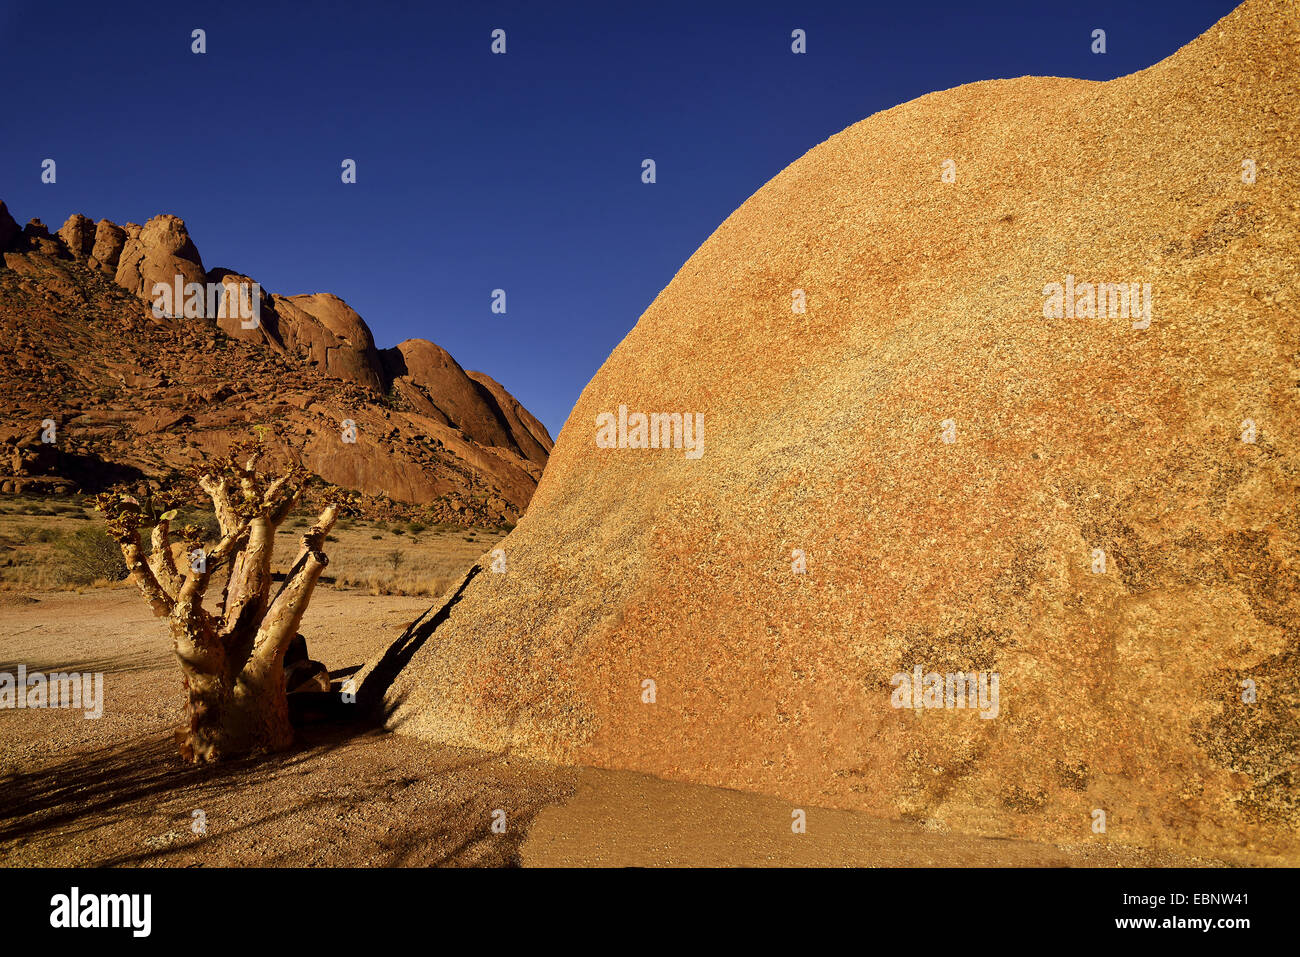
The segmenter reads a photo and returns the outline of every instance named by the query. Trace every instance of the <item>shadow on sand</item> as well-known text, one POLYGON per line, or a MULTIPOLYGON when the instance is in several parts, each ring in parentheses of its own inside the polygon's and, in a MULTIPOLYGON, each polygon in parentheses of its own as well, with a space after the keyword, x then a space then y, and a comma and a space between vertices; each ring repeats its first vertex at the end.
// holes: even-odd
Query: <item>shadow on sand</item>
POLYGON ((357 703, 365 720, 372 724, 381 724, 391 713, 395 705, 391 702, 385 707, 386 694, 396 678, 437 629, 449 618, 452 609, 461 599, 468 585, 482 570, 480 565, 474 564, 451 595, 430 618, 436 606, 432 606, 406 629, 404 633, 392 644, 365 678, 357 692, 357 703))
MULTIPOLYGON (((33 771, 8 772, 0 777, 0 860, 8 849, 24 847, 40 858, 43 847, 78 847, 75 863, 111 866, 162 863, 193 866, 232 864, 302 864, 311 859, 304 841, 348 845, 344 863, 396 866, 467 863, 515 864, 532 815, 560 795, 547 781, 521 793, 518 784, 495 779, 490 772, 501 756, 432 746, 412 760, 383 728, 385 694, 398 674, 447 617, 480 567, 473 567, 442 606, 431 606, 392 643, 358 689, 356 705, 339 706, 339 693, 290 696, 324 701, 295 703, 297 740, 290 751, 202 766, 182 762, 171 735, 155 733, 76 754, 33 771), (220 846, 207 851, 188 825, 194 807, 221 815, 220 846), (493 802, 512 807, 510 836, 491 834, 493 802), (402 810, 402 793, 413 787, 420 791, 418 816, 402 810), (250 845, 256 846, 257 859, 245 860, 250 845)), ((334 672, 336 678, 356 673, 355 667, 334 672)))

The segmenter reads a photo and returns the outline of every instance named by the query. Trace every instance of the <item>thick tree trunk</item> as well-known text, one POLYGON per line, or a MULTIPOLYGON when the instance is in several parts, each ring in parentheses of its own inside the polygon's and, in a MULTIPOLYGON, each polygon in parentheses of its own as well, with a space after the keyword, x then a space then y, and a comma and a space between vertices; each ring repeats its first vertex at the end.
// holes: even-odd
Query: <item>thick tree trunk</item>
POLYGON ((233 757, 284 750, 293 743, 293 730, 289 717, 283 671, 279 669, 278 682, 275 676, 260 682, 248 681, 241 675, 232 686, 212 675, 186 675, 189 717, 188 726, 177 733, 183 757, 193 762, 210 763, 233 757))
POLYGON ((173 627, 185 634, 175 642, 187 696, 187 725, 177 732, 182 755, 189 761, 211 763, 232 757, 284 749, 292 743, 293 731, 289 718, 282 660, 263 663, 229 657, 220 643, 214 640, 216 635, 215 623, 207 622, 206 632, 195 636, 175 621, 173 627))
POLYGON ((286 685, 282 661, 273 662, 264 670, 253 669, 254 662, 250 661, 236 681, 234 691, 234 710, 231 716, 231 732, 239 737, 244 748, 252 752, 277 751, 291 746, 294 736, 289 717, 286 685))

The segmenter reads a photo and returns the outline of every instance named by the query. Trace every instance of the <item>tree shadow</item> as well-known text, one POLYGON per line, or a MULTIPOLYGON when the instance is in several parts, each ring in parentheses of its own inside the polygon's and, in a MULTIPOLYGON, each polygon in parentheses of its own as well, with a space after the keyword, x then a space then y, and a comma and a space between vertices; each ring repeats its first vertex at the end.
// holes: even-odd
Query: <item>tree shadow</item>
POLYGON ((9 772, 0 778, 0 792, 6 797, 0 811, 0 842, 31 836, 32 832, 65 828, 92 816, 99 822, 133 814, 126 808, 185 787, 217 784, 246 774, 259 760, 254 757, 212 765, 189 765, 181 759, 172 736, 152 736, 79 753, 63 761, 32 772, 9 772))
MULTIPOLYGON (((523 779, 495 779, 491 769, 503 756, 411 742, 389 745, 383 724, 400 702, 388 697, 394 680, 450 614, 481 568, 475 564, 442 605, 432 605, 390 645, 356 690, 356 703, 345 703, 339 691, 290 695, 296 735, 292 750, 206 765, 184 763, 170 734, 155 733, 77 753, 33 770, 0 774, 0 849, 30 845, 29 853, 50 844, 97 855, 93 865, 244 863, 231 849, 241 839, 257 848, 258 864, 300 865, 311 856, 311 835, 332 845, 346 832, 346 855, 352 863, 392 866, 478 864, 517 865, 529 824, 538 810, 560 799, 565 772, 557 768, 523 779), (240 823, 225 820, 218 849, 190 833, 185 808, 233 806, 238 807, 240 823), (142 849, 130 830, 150 820, 163 831, 152 838, 157 845, 142 849), (418 814, 404 813, 397 802, 406 787, 422 788, 418 814), (491 831, 494 808, 509 808, 511 826, 505 835, 491 831), (359 848, 352 846, 352 833, 340 821, 354 821, 365 836, 359 848), (303 776, 302 788, 275 781, 286 774, 303 776), (158 815, 174 815, 175 827, 159 826, 158 815), (377 748, 338 756, 332 752, 377 748)), ((350 677, 361 667, 339 669, 333 677, 350 677)), ((117 661, 118 669, 143 663, 117 661)))
POLYGON ((364 721, 381 724, 395 710, 396 702, 390 702, 385 706, 386 695, 397 677, 438 628, 449 618, 452 609, 461 599, 468 585, 483 569, 477 562, 469 570, 451 595, 430 618, 430 614, 437 605, 433 605, 407 627, 403 633, 384 653, 357 690, 357 705, 364 721))
MULTIPOLYGON (((123 674, 159 670, 168 664, 150 649, 135 652, 85 659, 74 662, 50 659, 44 660, 27 658, 21 663, 29 675, 39 673, 50 675, 58 673, 75 673, 83 675, 104 674, 123 674)), ((16 673, 20 662, 0 660, 0 672, 16 673)))
POLYGON ((540 771, 523 782, 493 773, 500 755, 387 740, 393 736, 376 728, 360 735, 342 726, 322 726, 303 731, 294 750, 206 766, 183 763, 170 737, 156 734, 78 754, 30 772, 9 773, 0 778, 0 856, 8 848, 27 846, 29 856, 49 847, 51 859, 75 848, 73 864, 96 866, 299 866, 316 863, 376 866, 480 865, 516 866, 534 815, 569 791, 564 770, 540 771), (202 807, 211 818, 212 834, 192 834, 190 813, 202 807), (509 808, 510 828, 500 835, 491 831, 495 808, 509 808))

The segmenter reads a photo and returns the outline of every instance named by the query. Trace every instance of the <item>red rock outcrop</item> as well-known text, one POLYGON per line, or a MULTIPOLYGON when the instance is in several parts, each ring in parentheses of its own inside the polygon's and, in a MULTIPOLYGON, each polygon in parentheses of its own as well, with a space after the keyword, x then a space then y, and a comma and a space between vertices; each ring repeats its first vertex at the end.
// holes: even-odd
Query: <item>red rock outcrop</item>
POLYGON ((25 248, 46 256, 61 258, 66 258, 71 255, 61 242, 50 234, 48 228, 40 219, 34 218, 24 227, 22 235, 25 243, 25 248))
POLYGON ((487 374, 471 370, 465 374, 485 391, 507 423, 511 436, 523 455, 540 466, 546 463, 552 447, 552 440, 547 429, 499 383, 487 374))
MULTIPOLYGON (((199 254, 188 234, 183 220, 173 215, 160 215, 151 219, 141 228, 137 236, 129 236, 121 251, 115 277, 115 282, 129 292, 152 301, 152 291, 156 283, 174 284, 177 276, 182 277, 182 284, 206 283, 206 274, 199 254)), ((179 314, 180 310, 178 303, 174 311, 179 314)))
POLYGON ((167 215, 124 227, 74 214, 55 237, 37 220, 21 232, 0 202, 0 244, 6 268, 0 269, 0 401, 7 410, 0 427, 0 450, 15 467, 0 479, 4 490, 62 491, 169 475, 261 430, 281 459, 300 461, 325 481, 361 491, 378 502, 404 503, 431 521, 496 524, 516 522, 536 489, 551 441, 548 434, 507 392, 489 396, 438 346, 416 339, 380 353, 363 318, 329 293, 284 297, 260 291, 258 323, 205 303, 199 318, 154 318, 151 312, 153 283, 218 283, 230 293, 252 279, 227 269, 206 270, 182 219, 167 215), (58 420, 58 445, 52 447, 32 438, 50 415, 58 420))
POLYGON ((127 239, 127 234, 125 230, 105 219, 98 221, 88 265, 110 276, 115 276, 119 261, 127 239))
POLYGON ((63 241, 72 256, 79 261, 86 261, 90 256, 95 243, 96 235, 96 226, 90 219, 80 214, 72 214, 62 227, 58 230, 58 235, 63 241))
POLYGON ((385 352, 385 363, 395 385, 416 410, 446 425, 454 426, 482 445, 518 449, 503 413, 487 404, 473 381, 444 349, 426 340, 414 339, 400 343, 396 348, 385 352))
POLYGON ((272 306, 275 325, 281 341, 287 349, 305 357, 309 364, 320 367, 325 375, 375 390, 383 390, 384 384, 378 357, 370 331, 357 313, 338 297, 328 294, 314 294, 288 297, 274 296, 272 306))

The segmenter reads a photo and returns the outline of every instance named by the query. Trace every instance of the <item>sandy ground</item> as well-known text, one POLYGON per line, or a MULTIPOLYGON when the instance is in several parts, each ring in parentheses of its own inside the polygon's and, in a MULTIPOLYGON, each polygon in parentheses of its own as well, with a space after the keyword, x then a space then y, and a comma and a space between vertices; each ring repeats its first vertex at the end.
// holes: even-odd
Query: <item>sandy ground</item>
MULTIPOLYGON (((639 774, 563 767, 439 746, 379 731, 326 725, 303 730, 299 748, 277 757, 210 768, 187 768, 177 759, 171 732, 182 720, 179 675, 167 647, 165 625, 150 615, 133 586, 0 596, 0 671, 103 671, 106 702, 102 719, 92 720, 67 710, 0 710, 0 864, 11 865, 251 866, 595 865, 1079 866, 1216 864, 1103 846, 1067 848, 949 833, 844 811, 807 807, 807 833, 791 833, 791 805, 771 797, 660 780, 639 774), (505 812, 503 834, 491 828, 497 810, 505 812)), ((428 598, 377 596, 321 588, 303 624, 312 652, 340 678, 397 637, 431 602, 428 598)))
MULTIPOLYGON (((304 732, 301 748, 278 757, 211 768, 188 768, 177 759, 171 731, 183 721, 179 673, 169 653, 164 623, 153 618, 131 585, 85 592, 38 593, 36 603, 0 605, 0 671, 25 663, 30 671, 104 671, 104 716, 96 721, 67 710, 0 710, 0 863, 21 865, 164 864, 172 866, 509 864, 518 861, 518 847, 535 810, 570 793, 575 772, 526 765, 505 758, 425 745, 397 735, 327 727, 304 732), (491 833, 492 811, 507 810, 505 835, 491 833), (200 810, 207 833, 196 833, 200 810)), ((429 606, 429 598, 370 596, 321 588, 313 600, 303 626, 312 653, 337 673, 353 668, 429 606)))
POLYGON ((1018 840, 967 835, 875 818, 858 812, 804 806, 806 830, 797 834, 792 830, 793 805, 777 798, 745 792, 667 781, 643 774, 582 768, 574 795, 561 804, 544 807, 534 817, 523 850, 524 866, 653 866, 1024 867, 1202 866, 1215 863, 1109 845, 1066 848, 1018 840))

